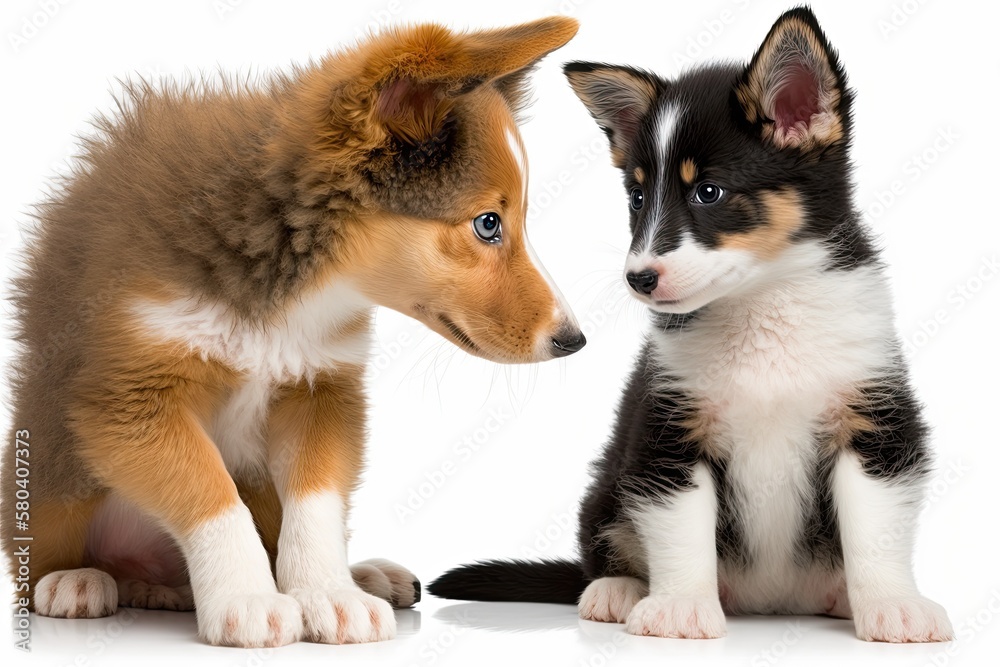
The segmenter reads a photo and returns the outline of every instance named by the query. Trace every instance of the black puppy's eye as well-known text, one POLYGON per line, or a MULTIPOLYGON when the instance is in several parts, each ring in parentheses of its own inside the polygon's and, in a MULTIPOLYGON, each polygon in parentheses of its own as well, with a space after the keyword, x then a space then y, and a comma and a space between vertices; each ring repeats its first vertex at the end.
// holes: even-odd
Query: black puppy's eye
POLYGON ((703 182, 696 187, 694 199, 697 203, 704 204, 714 204, 720 200, 724 193, 720 187, 713 183, 707 182, 703 182))
POLYGON ((644 195, 642 189, 638 187, 634 187, 630 192, 630 205, 633 210, 638 211, 643 207, 644 199, 644 195))
POLYGON ((480 215, 473 219, 473 227, 476 234, 481 240, 490 243, 498 243, 501 239, 501 219, 498 213, 493 212, 489 212, 480 215))

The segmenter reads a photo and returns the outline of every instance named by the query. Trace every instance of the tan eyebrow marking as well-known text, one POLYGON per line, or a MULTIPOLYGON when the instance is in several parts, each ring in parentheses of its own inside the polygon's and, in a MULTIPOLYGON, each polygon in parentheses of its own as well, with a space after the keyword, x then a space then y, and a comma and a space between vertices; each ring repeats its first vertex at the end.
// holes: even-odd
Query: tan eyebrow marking
POLYGON ((636 167, 634 171, 634 177, 640 184, 644 184, 645 174, 641 167, 636 167))
POLYGON ((686 185, 692 185, 697 177, 698 171, 697 167, 691 158, 687 158, 681 162, 680 169, 680 174, 683 181, 686 185))

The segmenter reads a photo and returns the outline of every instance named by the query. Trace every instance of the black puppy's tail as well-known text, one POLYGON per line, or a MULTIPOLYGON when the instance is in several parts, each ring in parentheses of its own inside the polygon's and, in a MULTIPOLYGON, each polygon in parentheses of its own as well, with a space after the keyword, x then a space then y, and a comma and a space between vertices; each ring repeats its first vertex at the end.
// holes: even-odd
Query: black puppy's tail
POLYGON ((527 561, 519 560, 505 561, 493 560, 457 567, 445 573, 428 586, 428 591, 438 597, 462 600, 527 602, 567 604, 576 604, 587 585, 581 565, 575 562, 559 560, 527 561))

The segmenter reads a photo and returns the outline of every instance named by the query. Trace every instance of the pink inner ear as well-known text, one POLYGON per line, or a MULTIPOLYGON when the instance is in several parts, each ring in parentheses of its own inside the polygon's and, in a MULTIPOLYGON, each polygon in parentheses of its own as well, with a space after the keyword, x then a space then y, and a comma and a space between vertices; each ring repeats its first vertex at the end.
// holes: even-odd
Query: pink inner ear
POLYGON ((813 115, 820 112, 820 96, 819 85, 812 71, 803 64, 799 63, 790 66, 782 73, 779 86, 773 97, 773 119, 781 130, 793 130, 801 122, 807 129, 813 115))
POLYGON ((407 78, 399 78, 386 85, 380 93, 377 103, 378 115, 385 120, 397 119, 408 113, 424 114, 436 104, 436 87, 432 84, 421 84, 407 78))

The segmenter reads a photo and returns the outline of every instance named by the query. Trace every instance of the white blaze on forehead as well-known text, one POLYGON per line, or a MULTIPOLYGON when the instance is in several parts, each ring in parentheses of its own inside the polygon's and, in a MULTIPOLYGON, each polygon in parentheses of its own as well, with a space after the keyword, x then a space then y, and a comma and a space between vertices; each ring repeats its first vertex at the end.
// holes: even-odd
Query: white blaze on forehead
POLYGON ((508 128, 506 132, 508 143, 514 160, 517 165, 522 177, 522 196, 527 200, 528 184, 528 167, 526 150, 519 136, 513 128, 508 128))
POLYGON ((657 118, 656 127, 658 153, 657 158, 659 162, 660 170, 659 170, 661 182, 663 178, 665 162, 674 136, 680 115, 680 111, 678 107, 671 105, 665 105, 660 111, 657 118))
POLYGON ((669 166, 668 158, 681 114, 680 108, 673 105, 665 105, 659 110, 655 124, 657 151, 655 158, 657 175, 652 191, 646 191, 646 200, 650 205, 650 209, 646 219, 647 223, 643 232, 645 237, 643 245, 648 252, 654 242, 658 228, 663 222, 664 207, 662 201, 669 166))

